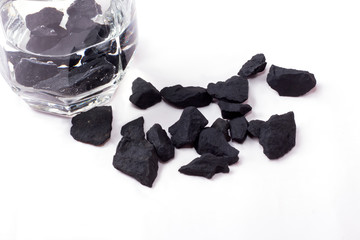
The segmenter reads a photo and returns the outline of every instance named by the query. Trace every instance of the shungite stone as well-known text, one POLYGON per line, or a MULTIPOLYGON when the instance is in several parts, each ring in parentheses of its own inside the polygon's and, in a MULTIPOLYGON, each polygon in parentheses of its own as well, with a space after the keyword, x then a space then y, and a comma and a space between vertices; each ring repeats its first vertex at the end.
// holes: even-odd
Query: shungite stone
POLYGON ((260 53, 262 54, 257 54, 255 55, 243 65, 238 74, 239 75, 247 78, 255 75, 260 72, 264 71, 265 68, 267 63, 266 64, 266 59, 264 55, 265 54, 260 53))
POLYGON ((154 147, 151 143, 144 139, 138 140, 132 140, 124 136, 119 143, 117 147, 116 153, 113 159, 113 166, 118 170, 131 177, 132 177, 138 181, 143 185, 148 187, 152 187, 153 183, 157 176, 158 166, 158 162, 159 160, 154 147))
POLYGON ((36 60, 30 59, 23 59, 16 65, 15 69, 15 73, 16 81, 20 84, 27 87, 31 87, 41 81, 52 77, 56 75, 59 71, 56 64, 52 63, 46 63, 40 62, 36 60))
POLYGON ((81 142, 91 144, 97 146, 103 145, 110 137, 112 128, 112 119, 113 119, 111 106, 103 106, 101 107, 96 107, 86 112, 81 113, 72 118, 72 126, 70 132, 74 139, 81 142))
POLYGON ((102 13, 101 6, 98 4, 93 0, 77 0, 73 2, 67 10, 68 15, 71 17, 77 16, 81 16, 89 18, 89 19, 94 17, 97 15, 102 13))
POLYGON ((248 125, 247 132, 248 130, 248 134, 250 137, 254 137, 258 138, 260 135, 260 133, 261 129, 265 122, 261 120, 251 120, 248 125))
POLYGON ((28 42, 27 41, 26 49, 32 52, 37 53, 42 53, 54 47, 58 44, 61 39, 62 38, 54 37, 45 37, 31 36, 28 42))
POLYGON ((110 27, 109 25, 95 24, 94 28, 92 28, 90 32, 86 38, 85 38, 84 42, 86 46, 94 45, 95 44, 101 42, 108 37, 108 36, 110 32, 110 27))
POLYGON ((80 32, 89 29, 95 28, 95 22, 90 19, 86 17, 78 16, 73 16, 75 17, 70 17, 67 22, 66 25, 67 30, 71 31, 72 32, 80 32))
POLYGON ((216 84, 212 83, 208 84, 207 89, 208 93, 215 98, 228 101, 231 102, 236 102, 241 103, 247 100, 248 98, 248 91, 249 87, 248 85, 248 81, 246 78, 238 76, 234 76, 224 82, 217 82, 216 84))
POLYGON ((173 145, 165 130, 163 130, 161 126, 158 124, 154 124, 148 131, 146 134, 147 140, 151 143, 152 143, 155 148, 157 154, 161 161, 166 162, 173 158, 174 158, 174 152, 175 150, 173 145))
POLYGON ((108 54, 115 54, 117 50, 117 45, 116 41, 113 40, 113 41, 103 43, 93 47, 86 49, 84 53, 84 57, 81 60, 82 64, 83 63, 89 62, 99 57, 106 56, 108 56, 108 54))
POLYGON ((135 141, 138 140, 144 139, 145 138, 144 127, 143 128, 144 122, 144 118, 142 117, 140 117, 136 119, 132 121, 131 121, 124 125, 121 129, 121 134, 122 136, 135 141))
POLYGON ((146 81, 140 78, 138 78, 133 81, 132 86, 132 94, 129 99, 132 103, 141 109, 146 109, 152 106, 161 101, 161 96, 159 92, 150 82, 146 82, 146 81))
POLYGON ((224 136, 227 141, 230 141, 231 137, 230 139, 229 132, 229 128, 230 126, 228 121, 220 118, 219 118, 214 121, 214 122, 211 126, 211 128, 214 128, 220 131, 224 136))
POLYGON ((176 123, 169 127, 169 132, 171 135, 171 140, 173 144, 176 148, 187 146, 192 146, 196 140, 200 132, 208 123, 208 121, 197 108, 193 107, 188 107, 184 109, 182 114, 180 118, 176 123))
POLYGON ((190 162, 190 163, 186 165, 181 167, 178 172, 188 175, 197 176, 201 176, 210 179, 217 173, 227 173, 229 172, 229 168, 227 162, 224 158, 227 158, 225 157, 214 156, 216 155, 206 153, 190 162))
POLYGON ((244 116, 245 115, 252 110, 252 107, 251 106, 247 104, 237 103, 232 103, 220 100, 218 103, 219 106, 221 110, 222 117, 226 119, 231 119, 244 116))
POLYGON ((280 96, 289 96, 296 97, 301 96, 305 94, 315 87, 316 83, 316 80, 313 74, 306 71, 297 70, 293 69, 288 69, 279 67, 272 65, 267 76, 267 81, 270 87, 277 91, 280 96))
POLYGON ((43 9, 36 13, 27 15, 25 18, 27 28, 31 31, 40 26, 50 27, 59 26, 62 20, 64 14, 60 11, 55 8, 54 8, 46 7, 48 8, 43 8, 43 9))
POLYGON ((234 163, 238 161, 238 157, 239 151, 230 145, 226 140, 223 134, 218 130, 214 128, 207 128, 203 130, 200 132, 197 142, 195 146, 196 151, 201 155, 206 153, 210 153, 217 156, 227 156, 228 162, 229 165, 234 163))
POLYGON ((296 125, 293 112, 289 112, 282 115, 275 115, 271 116, 269 120, 265 122, 261 128, 259 139, 260 144, 263 146, 263 151, 266 156, 271 160, 279 158, 283 156, 288 152, 295 146, 296 132, 296 125))
POLYGON ((201 87, 184 87, 180 85, 174 85, 176 86, 167 87, 163 88, 160 92, 165 101, 174 106, 179 108, 183 108, 191 106, 196 107, 202 107, 207 106, 212 102, 212 98, 208 93, 206 89, 201 87))
POLYGON ((230 121, 230 132, 232 140, 237 142, 242 143, 244 142, 247 136, 247 133, 248 123, 245 117, 237 117, 239 118, 235 118, 230 121))
POLYGON ((47 27, 43 25, 37 27, 31 31, 31 36, 42 37, 54 37, 61 38, 65 37, 68 33, 65 29, 59 26, 51 27, 47 27))

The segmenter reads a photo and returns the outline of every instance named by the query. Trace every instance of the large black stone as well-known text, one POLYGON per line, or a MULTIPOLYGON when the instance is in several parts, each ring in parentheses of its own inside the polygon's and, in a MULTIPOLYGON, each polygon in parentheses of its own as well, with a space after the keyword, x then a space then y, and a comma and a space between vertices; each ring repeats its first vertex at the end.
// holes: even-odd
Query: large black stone
POLYGON ((196 151, 201 155, 205 153, 209 153, 213 154, 217 156, 225 156, 229 157, 228 160, 228 164, 232 164, 238 161, 238 157, 239 151, 230 145, 226 140, 223 134, 218 130, 214 128, 207 128, 203 130, 202 130, 200 134, 199 135, 198 140, 195 146, 196 151))
POLYGON ((144 139, 145 138, 144 127, 143 128, 144 122, 144 118, 142 117, 140 117, 136 119, 129 122, 123 126, 122 126, 121 130, 121 134, 122 136, 135 141, 138 140, 144 139))
POLYGON ((193 107, 188 107, 184 109, 182 114, 180 118, 176 123, 169 127, 169 132, 171 135, 171 140, 175 147, 178 148, 186 146, 192 146, 196 140, 200 132, 208 123, 208 121, 197 108, 193 107))
POLYGON ((86 17, 90 19, 91 18, 95 17, 97 15, 102 13, 101 6, 94 1, 95 0, 77 0, 73 2, 67 10, 69 17, 80 16, 86 17))
POLYGON ((180 85, 174 85, 176 86, 167 87, 163 88, 160 92, 165 101, 174 106, 179 108, 183 108, 191 106, 196 107, 202 107, 207 106, 212 102, 212 98, 208 93, 205 88, 199 87, 184 87, 180 85))
POLYGON ((148 187, 152 187, 153 183, 157 176, 158 166, 158 162, 159 160, 154 147, 151 143, 144 139, 138 140, 132 140, 128 138, 124 137, 119 143, 117 147, 116 153, 113 158, 113 166, 118 170, 129 176, 134 178, 142 184, 148 187))
POLYGON ((211 126, 211 128, 214 128, 220 131, 224 136, 227 141, 230 141, 231 137, 230 139, 229 132, 229 128, 230 126, 228 121, 220 118, 219 118, 214 121, 214 122, 211 126))
POLYGON ((215 98, 228 101, 231 102, 236 102, 241 103, 247 100, 248 98, 248 81, 245 77, 234 76, 224 82, 217 82, 216 84, 212 83, 208 84, 207 89, 208 93, 215 98))
POLYGON ((46 63, 31 59, 23 59, 16 65, 15 69, 15 73, 16 81, 20 84, 27 87, 31 87, 43 80, 45 80, 52 77, 56 75, 59 71, 56 64, 52 63, 46 63))
POLYGON ((267 63, 266 64, 266 59, 264 55, 265 54, 260 53, 262 54, 257 54, 255 55, 243 65, 238 74, 239 75, 247 78, 255 75, 260 72, 264 71, 265 68, 267 63))
POLYGON ((160 102, 162 98, 158 90, 149 82, 147 82, 141 78, 138 78, 133 81, 132 86, 132 94, 129 99, 132 103, 141 109, 146 109, 160 102))
POLYGON ((261 135, 260 134, 261 129, 265 122, 261 120, 251 120, 249 123, 247 130, 248 131, 248 135, 251 137, 253 137, 257 138, 261 135))
POLYGON ((40 26, 50 27, 59 26, 62 20, 64 14, 60 11, 55 8, 54 8, 46 7, 48 8, 44 8, 38 12, 31 14, 27 15, 25 18, 27 28, 31 31, 40 26))
POLYGON ((280 96, 290 96, 294 97, 301 96, 305 94, 315 87, 316 83, 316 80, 313 74, 306 71, 297 70, 293 69, 288 69, 279 67, 272 65, 267 76, 267 81, 270 87, 277 91, 280 96))
POLYGON ((226 119, 231 119, 244 116, 245 115, 252 110, 252 107, 251 106, 247 104, 237 103, 233 103, 220 100, 218 103, 219 106, 221 110, 222 117, 226 119))
POLYGON ((247 133, 248 123, 245 117, 237 117, 239 118, 235 118, 230 121, 230 132, 232 140, 237 142, 242 143, 244 142, 247 136, 247 133))
POLYGON ((179 172, 188 175, 197 176, 201 176, 210 179, 217 173, 227 173, 229 172, 229 168, 226 160, 225 158, 227 157, 215 156, 216 155, 206 153, 202 155, 202 156, 195 159, 187 165, 183 166, 179 169, 179 172))
POLYGON ((147 131, 146 136, 148 141, 153 144, 158 155, 161 161, 166 162, 173 158, 174 158, 174 154, 175 150, 173 145, 165 130, 163 130, 161 126, 159 124, 155 124, 147 131))
POLYGON ((110 137, 112 128, 112 119, 113 119, 111 106, 104 106, 100 107, 96 107, 86 112, 81 113, 76 116, 72 118, 72 126, 70 132, 74 139, 78 141, 90 144, 97 146, 104 144, 110 137))
POLYGON ((296 126, 293 112, 289 112, 282 115, 275 115, 271 116, 269 120, 265 122, 261 128, 259 139, 260 144, 263 146, 263 151, 266 156, 270 159, 277 159, 283 156, 288 152, 295 146, 296 136, 296 126))

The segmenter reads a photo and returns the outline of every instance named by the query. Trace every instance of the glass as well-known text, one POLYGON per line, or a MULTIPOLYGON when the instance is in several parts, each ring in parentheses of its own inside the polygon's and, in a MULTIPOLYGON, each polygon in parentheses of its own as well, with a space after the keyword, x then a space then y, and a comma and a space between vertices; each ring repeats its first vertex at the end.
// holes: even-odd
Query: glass
POLYGON ((136 48, 136 21, 134 1, 129 0, 13 0, 0 0, 0 72, 12 89, 34 109, 59 115, 71 116, 77 113, 108 102, 114 93, 136 48))

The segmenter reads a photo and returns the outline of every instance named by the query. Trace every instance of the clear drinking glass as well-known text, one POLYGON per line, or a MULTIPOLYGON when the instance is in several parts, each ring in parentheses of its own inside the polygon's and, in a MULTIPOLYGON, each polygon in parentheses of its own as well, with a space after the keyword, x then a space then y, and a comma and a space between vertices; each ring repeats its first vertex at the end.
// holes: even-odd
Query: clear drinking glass
POLYGON ((111 98, 124 74, 125 69, 135 50, 137 38, 134 0, 0 0, 0 72, 12 89, 34 109, 59 115, 71 116, 81 111, 87 110, 95 106, 108 102, 111 98))

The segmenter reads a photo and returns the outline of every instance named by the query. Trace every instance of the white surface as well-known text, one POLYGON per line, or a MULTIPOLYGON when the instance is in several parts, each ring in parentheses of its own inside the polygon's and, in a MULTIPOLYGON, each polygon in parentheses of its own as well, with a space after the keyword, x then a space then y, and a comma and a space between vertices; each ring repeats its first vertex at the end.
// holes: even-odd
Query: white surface
MULTIPOLYGON (((71 120, 34 112, 18 97, 14 94, 4 81, 0 81, 0 91, 2 102, 0 124, 0 240, 55 240, 180 239, 304 240, 355 240, 360 239, 360 181, 359 96, 358 61, 360 41, 358 27, 360 19, 356 1, 253 1, 225 0, 221 1, 201 0, 192 1, 138 0, 139 46, 133 62, 112 103, 114 116, 112 138, 102 148, 76 142, 70 135, 71 120), (211 180, 179 174, 178 168, 198 156, 193 149, 176 150, 176 158, 167 164, 161 164, 152 190, 112 168, 112 160, 120 135, 120 128, 124 123, 143 115, 146 131, 157 121, 166 129, 179 118, 181 111, 168 106, 163 102, 145 111, 135 109, 128 100, 132 82, 138 75, 151 82, 158 88, 176 84, 205 86, 210 82, 225 80, 235 74, 247 59, 262 51, 268 59, 268 67, 272 64, 314 72, 318 82, 316 89, 305 96, 297 98, 280 97, 265 82, 267 72, 250 81, 250 96, 248 102, 253 108, 247 119, 266 119, 276 113, 281 114, 293 109, 295 113, 297 128, 297 146, 279 161, 270 161, 263 155, 261 147, 256 140, 248 139, 243 145, 233 143, 240 151, 240 162, 230 167, 230 174, 218 174, 211 180)), ((216 104, 200 109, 211 123, 221 114, 216 104)))

